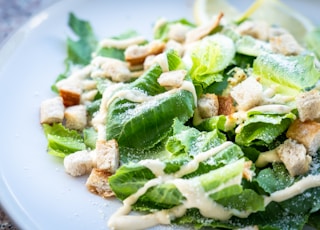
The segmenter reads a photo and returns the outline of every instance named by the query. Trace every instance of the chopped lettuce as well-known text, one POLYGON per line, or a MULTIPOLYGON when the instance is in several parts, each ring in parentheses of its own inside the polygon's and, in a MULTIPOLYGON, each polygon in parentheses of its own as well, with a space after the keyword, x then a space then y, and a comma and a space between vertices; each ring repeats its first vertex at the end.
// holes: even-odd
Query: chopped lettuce
POLYGON ((288 114, 281 115, 275 114, 256 114, 251 116, 242 124, 241 128, 238 127, 239 131, 236 133, 235 142, 240 145, 248 146, 253 145, 262 145, 266 146, 271 143, 286 130, 296 117, 292 112, 288 114))
POLYGON ((281 93, 295 96, 302 91, 309 88, 313 87, 317 82, 320 78, 320 74, 319 70, 315 66, 315 57, 310 55, 288 56, 288 57, 278 54, 272 54, 264 53, 266 54, 259 55, 254 62, 253 67, 253 73, 260 81, 265 87, 277 86, 277 91, 281 93))
POLYGON ((62 157, 62 158, 69 154, 74 153, 74 152, 86 149, 86 145, 84 143, 83 137, 78 132, 74 130, 70 130, 64 127, 61 123, 56 123, 58 124, 53 124, 52 126, 45 124, 43 124, 43 129, 48 141, 48 153, 58 157, 62 157))
POLYGON ((316 55, 319 60, 320 58, 320 28, 317 28, 313 30, 309 32, 308 32, 305 38, 306 43, 309 49, 313 51, 316 55))
POLYGON ((96 49, 97 43, 97 39, 89 22, 84 20, 79 19, 75 14, 71 13, 70 12, 68 24, 74 33, 78 38, 78 40, 73 40, 70 38, 67 39, 67 46, 68 56, 67 60, 74 64, 84 65, 88 64, 91 60, 91 56, 92 52, 96 49))
POLYGON ((151 69, 138 79, 128 86, 125 90, 139 90, 146 94, 149 99, 141 103, 133 102, 127 99, 117 98, 113 101, 111 103, 108 110, 107 122, 107 139, 116 139, 120 144, 128 147, 145 148, 151 148, 161 141, 169 134, 171 126, 175 118, 177 118, 183 122, 185 122, 193 116, 194 102, 194 97, 192 93, 182 89, 171 91, 167 91, 156 82, 162 71, 159 65, 154 65, 151 69))
POLYGON ((219 82, 223 80, 223 76, 221 73, 226 67, 230 65, 235 55, 235 46, 232 40, 228 37, 224 35, 220 34, 216 34, 205 38, 198 43, 194 46, 191 53, 192 65, 190 72, 193 82, 198 89, 204 89, 210 85, 215 82, 219 82))

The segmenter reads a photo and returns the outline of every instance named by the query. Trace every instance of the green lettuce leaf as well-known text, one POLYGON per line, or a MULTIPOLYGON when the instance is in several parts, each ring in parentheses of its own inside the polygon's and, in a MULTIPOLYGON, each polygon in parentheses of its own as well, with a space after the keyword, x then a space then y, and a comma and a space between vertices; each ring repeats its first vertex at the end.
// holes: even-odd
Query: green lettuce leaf
POLYGON ((190 29, 195 27, 195 25, 187 20, 185 19, 181 19, 179 20, 169 21, 164 23, 160 26, 154 31, 154 39, 160 39, 158 40, 168 41, 169 36, 168 35, 170 31, 170 27, 171 27, 174 25, 180 24, 184 26, 189 27, 190 29))
POLYGON ((177 118, 183 122, 185 122, 193 116, 194 102, 194 98, 192 93, 186 90, 180 89, 169 94, 165 92, 165 89, 158 84, 157 79, 161 75, 162 71, 159 65, 154 65, 151 69, 142 76, 128 86, 126 90, 130 89, 139 90, 153 97, 149 100, 141 103, 132 102, 125 99, 117 98, 113 101, 112 101, 108 110, 107 121, 107 139, 116 139, 120 145, 131 147, 144 149, 153 147, 167 136, 170 131, 172 125, 175 118, 177 118))
POLYGON ((74 33, 78 38, 78 40, 73 40, 70 38, 67 39, 67 49, 68 55, 67 60, 74 64, 84 65, 88 64, 91 60, 91 56, 92 52, 96 50, 97 44, 97 40, 92 28, 89 22, 81 19, 77 18, 75 14, 71 13, 70 12, 68 24, 74 33))
POLYGON ((296 116, 292 113, 282 115, 272 114, 258 114, 250 116, 244 123, 239 132, 236 133, 235 142, 240 145, 246 146, 257 145, 267 146, 270 144, 287 129, 292 122, 296 116))
POLYGON ((52 125, 43 124, 43 129, 45 134, 48 141, 48 153, 55 156, 63 158, 64 157, 69 154, 74 153, 74 152, 86 149, 82 135, 80 134, 76 131, 67 129, 61 123, 57 123, 52 125))
POLYGON ((226 67, 230 65, 235 55, 235 46, 232 40, 228 37, 224 35, 212 35, 200 41, 193 49, 191 54, 191 58, 193 63, 192 67, 190 71, 191 77, 195 85, 202 88, 205 88, 215 82, 223 81, 223 76, 221 73, 226 67))
POLYGON ((308 48, 313 51, 316 55, 319 60, 320 58, 320 28, 317 28, 313 30, 309 32, 308 32, 305 38, 306 43, 308 48))
POLYGON ((260 81, 265 87, 269 87, 273 85, 277 85, 277 91, 281 93, 294 96, 306 89, 313 87, 318 81, 320 77, 320 72, 315 66, 315 57, 311 55, 288 56, 288 57, 278 54, 268 54, 267 53, 258 56, 253 65, 253 74, 260 79, 260 81))
MULTIPOLYGON (((123 61, 125 60, 124 53, 125 50, 124 49, 120 49, 113 47, 104 47, 98 46, 95 52, 96 55, 99 56, 108 57, 118 59, 123 61)), ((112 39, 119 40, 121 40, 130 38, 138 36, 138 34, 137 32, 133 30, 130 30, 117 36, 112 37, 112 39)))

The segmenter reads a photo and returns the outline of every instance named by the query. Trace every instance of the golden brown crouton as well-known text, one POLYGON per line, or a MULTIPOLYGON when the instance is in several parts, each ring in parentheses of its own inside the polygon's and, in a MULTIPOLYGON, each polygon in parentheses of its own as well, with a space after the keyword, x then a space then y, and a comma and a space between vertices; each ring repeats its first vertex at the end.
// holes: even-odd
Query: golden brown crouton
POLYGON ((59 91, 60 96, 63 98, 63 103, 66 107, 70 106, 77 105, 80 103, 81 94, 81 90, 76 89, 71 89, 63 88, 59 89, 59 91))
POLYGON ((89 191, 95 194, 99 195, 104 198, 109 198, 114 196, 114 194, 108 182, 108 178, 112 175, 110 172, 106 172, 105 170, 100 170, 96 168, 94 168, 91 172, 91 173, 86 182, 86 186, 89 191))
POLYGON ((202 117, 200 118, 209 118, 218 115, 219 108, 219 104, 218 97, 214 94, 203 94, 199 99, 197 104, 200 116, 202 117))
POLYGON ((189 43, 197 41, 210 34, 214 29, 218 27, 223 16, 223 13, 221 12, 210 21, 206 24, 200 26, 188 31, 186 34, 186 36, 185 43, 189 43))
POLYGON ((286 134, 287 138, 289 138, 293 139, 302 144, 306 147, 308 152, 310 155, 314 155, 316 153, 320 146, 320 123, 318 123, 314 121, 308 121, 302 122, 299 120, 295 120, 290 126, 286 134))
POLYGON ((40 120, 41 124, 48 124, 59 123, 63 121, 64 115, 64 110, 63 99, 60 97, 54 97, 56 98, 48 99, 46 100, 41 103, 40 114, 40 120))
POLYGON ((286 141, 277 148, 277 153, 279 157, 286 167, 290 175, 293 176, 302 175, 309 171, 310 165, 312 159, 308 154, 307 156, 307 151, 304 145, 302 144, 297 143, 296 141, 291 139, 287 139, 286 141))
POLYGON ((147 57, 151 55, 156 55, 162 53, 165 48, 165 43, 161 41, 155 40, 145 45, 141 46, 136 45, 130 46, 125 50, 125 60, 133 66, 135 65, 139 65, 143 64, 146 58, 147 57))
POLYGON ((97 169, 102 170, 104 170, 111 173, 115 173, 115 172, 119 165, 119 154, 118 145, 117 141, 113 139, 108 141, 104 140, 98 140, 96 144, 96 161, 97 169))
POLYGON ((77 105, 66 108, 64 115, 65 117, 65 124, 67 128, 72 129, 78 130, 82 130, 86 127, 87 123, 87 115, 86 106, 84 105, 77 105))
POLYGON ((308 120, 315 120, 319 118, 320 118, 320 95, 319 91, 315 90, 310 90, 312 91, 304 92, 302 93, 297 96, 296 101, 298 111, 299 115, 299 118, 302 122, 308 120))
POLYGON ((235 112, 235 109, 234 102, 231 96, 229 95, 227 96, 218 96, 219 107, 218 114, 219 115, 230 115, 235 112))

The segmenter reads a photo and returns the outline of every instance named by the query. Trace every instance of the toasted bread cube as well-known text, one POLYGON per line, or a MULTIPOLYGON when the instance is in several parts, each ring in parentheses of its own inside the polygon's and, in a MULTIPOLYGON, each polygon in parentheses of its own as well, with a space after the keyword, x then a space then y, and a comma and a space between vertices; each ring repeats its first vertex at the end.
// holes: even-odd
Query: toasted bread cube
POLYGON ((310 90, 312 91, 305 92, 298 95, 296 99, 296 102, 299 115, 299 119, 303 122, 307 120, 315 120, 320 118, 320 93, 316 90, 310 90))
POLYGON ((165 43, 161 41, 157 40, 155 40, 143 46, 133 45, 128 47, 125 51, 125 60, 131 64, 129 65, 139 65, 143 64, 147 56, 154 55, 156 55, 162 53, 165 48, 165 43))
POLYGON ((162 73, 159 77, 157 81, 161 86, 166 87, 178 88, 182 85, 187 72, 186 70, 177 70, 175 71, 171 71, 162 73))
POLYGON ((249 77, 237 85, 233 88, 232 89, 230 93, 233 99, 237 102, 239 111, 240 110, 245 110, 245 111, 251 108, 260 104, 263 98, 263 89, 261 84, 253 77, 249 77))
POLYGON ((303 175, 309 171, 310 165, 312 159, 308 154, 307 156, 307 151, 304 145, 302 144, 297 143, 296 141, 291 139, 287 139, 286 141, 277 148, 277 153, 281 161, 283 162, 291 176, 303 175))
POLYGON ((203 94, 199 99, 197 104, 200 116, 202 117, 200 118, 209 118, 218 115, 219 108, 219 104, 218 97, 214 94, 203 94))
POLYGON ((292 55, 297 55, 301 53, 303 49, 292 35, 288 33, 277 36, 271 37, 270 39, 270 43, 271 47, 274 52, 282 54, 287 56, 292 55))
POLYGON ((63 121, 64 115, 64 110, 65 108, 63 104, 63 99, 60 97, 54 97, 56 98, 48 99, 46 100, 41 103, 40 112, 40 120, 41 124, 47 124, 60 123, 63 121))
POLYGON ((228 96, 218 96, 219 108, 218 115, 230 115, 235 112, 235 109, 234 102, 231 96, 230 95, 228 96))
POLYGON ((248 20, 240 24, 238 28, 236 30, 242 35, 247 35, 255 38, 261 40, 266 41, 269 37, 269 27, 270 27, 266 22, 262 21, 252 21, 248 20))
POLYGON ((119 154, 118 145, 116 140, 111 140, 107 141, 103 140, 98 140, 96 144, 96 161, 97 169, 102 170, 104 170, 113 174, 117 169, 119 166, 119 154))
POLYGON ((95 165, 92 159, 92 157, 89 151, 85 150, 81 151, 79 151, 69 155, 64 158, 64 163, 65 171, 72 176, 76 177, 84 175, 90 173, 93 168, 95 165))
POLYGON ((82 90, 80 88, 74 87, 64 87, 59 89, 59 94, 63 99, 63 103, 66 107, 70 106, 77 105, 80 103, 81 95, 82 90))
POLYGON ((114 58, 97 56, 92 60, 91 65, 95 68, 92 72, 92 77, 95 78, 97 77, 110 78, 113 80, 111 81, 122 82, 127 81, 131 79, 131 73, 129 69, 128 63, 125 62, 114 58))
POLYGON ((86 127, 87 123, 87 114, 86 107, 83 105, 77 105, 66 108, 64 115, 65 119, 65 124, 67 128, 72 129, 78 130, 82 130, 86 127))
POLYGON ((90 192, 101 196, 105 198, 113 197, 114 195, 113 191, 112 191, 110 186, 108 182, 108 178, 113 174, 104 170, 100 170, 96 168, 93 168, 86 182, 86 186, 90 192))
POLYGON ((212 31, 220 25, 220 22, 223 16, 223 14, 221 11, 219 14, 214 16, 208 23, 202 25, 188 31, 187 30, 185 41, 185 43, 191 43, 199 40, 210 34, 212 31))
POLYGON ((287 137, 293 139, 302 144, 306 147, 309 154, 312 155, 316 154, 316 153, 320 146, 320 123, 318 123, 314 121, 309 121, 301 122, 301 121, 297 119, 290 126, 286 134, 287 137))

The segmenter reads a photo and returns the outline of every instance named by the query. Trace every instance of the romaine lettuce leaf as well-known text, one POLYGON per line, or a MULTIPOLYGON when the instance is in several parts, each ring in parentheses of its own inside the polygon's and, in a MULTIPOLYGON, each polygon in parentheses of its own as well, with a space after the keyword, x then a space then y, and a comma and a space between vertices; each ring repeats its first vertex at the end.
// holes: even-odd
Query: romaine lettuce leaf
POLYGON ((74 130, 70 130, 66 128, 60 123, 57 123, 52 125, 43 124, 43 129, 48 141, 48 153, 58 157, 62 158, 69 154, 74 153, 74 152, 86 149, 82 135, 78 133, 78 132, 74 130))
POLYGON ((309 49, 313 51, 316 55, 319 60, 320 58, 320 28, 317 28, 313 30, 309 32, 308 32, 305 38, 306 43, 309 49))
POLYGON ((235 46, 232 40, 228 37, 224 35, 220 35, 216 34, 205 38, 195 45, 192 50, 191 57, 193 63, 190 71, 191 77, 195 85, 199 87, 205 88, 215 82, 223 81, 223 76, 221 73, 226 67, 230 65, 235 55, 235 46))
POLYGON ((179 19, 181 20, 170 21, 163 23, 154 31, 154 39, 160 39, 158 40, 168 41, 169 37, 168 35, 170 31, 170 27, 174 25, 180 24, 187 27, 188 28, 194 28, 195 26, 194 24, 185 19, 179 19))
POLYGON ((73 40, 70 38, 67 39, 67 49, 68 55, 67 60, 74 64, 87 65, 91 60, 91 55, 93 51, 95 51, 97 44, 97 40, 92 28, 89 22, 81 19, 77 18, 75 14, 71 13, 70 12, 68 24, 76 36, 78 36, 78 40, 73 40))
POLYGON ((240 145, 247 146, 257 145, 263 146, 267 146, 271 143, 287 129, 292 122, 296 117, 292 112, 288 114, 281 115, 273 114, 258 114, 250 116, 242 125, 239 131, 236 133, 235 142, 240 145))
POLYGON ((161 87, 157 81, 158 77, 161 75, 162 71, 159 65, 154 65, 148 72, 129 85, 126 90, 130 89, 139 90, 150 96, 150 99, 141 103, 132 102, 126 99, 116 98, 109 106, 107 118, 107 139, 116 139, 120 145, 144 149, 153 147, 167 136, 176 117, 183 122, 185 122, 193 116, 194 102, 194 98, 191 92, 181 89, 175 91, 167 92, 161 87))
POLYGON ((260 81, 265 87, 269 87, 273 85, 277 85, 277 92, 285 94, 294 96, 306 89, 313 87, 317 83, 320 78, 320 72, 315 66, 315 57, 311 55, 287 56, 289 57, 284 56, 280 54, 266 54, 259 55, 255 60, 253 66, 253 74, 260 79, 260 81))

